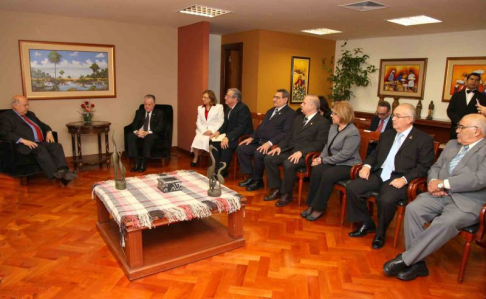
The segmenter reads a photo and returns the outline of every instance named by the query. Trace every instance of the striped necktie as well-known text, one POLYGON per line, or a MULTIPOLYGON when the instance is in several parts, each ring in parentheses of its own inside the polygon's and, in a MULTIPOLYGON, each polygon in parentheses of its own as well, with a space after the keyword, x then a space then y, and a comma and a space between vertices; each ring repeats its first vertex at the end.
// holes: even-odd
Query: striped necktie
POLYGON ((449 168, 449 173, 453 173, 452 172, 457 165, 465 155, 467 152, 469 148, 468 144, 467 146, 466 144, 459 153, 451 160, 449 168))

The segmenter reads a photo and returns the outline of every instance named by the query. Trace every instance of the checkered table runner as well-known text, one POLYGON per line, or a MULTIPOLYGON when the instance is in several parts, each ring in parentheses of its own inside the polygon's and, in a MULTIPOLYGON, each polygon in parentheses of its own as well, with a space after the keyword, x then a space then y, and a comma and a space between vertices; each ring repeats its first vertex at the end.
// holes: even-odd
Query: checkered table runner
POLYGON ((194 171, 186 171, 182 170, 160 174, 152 174, 144 176, 126 178, 127 190, 115 190, 115 180, 97 182, 93 186, 92 195, 96 194, 121 228, 125 220, 129 220, 134 227, 152 227, 153 221, 164 218, 171 222, 187 221, 196 218, 202 218, 211 216, 214 207, 220 212, 233 213, 241 208, 240 195, 226 186, 222 186, 222 195, 218 197, 211 197, 207 196, 208 184, 208 178, 194 171), (157 179, 161 174, 176 177, 184 185, 182 190, 163 194, 157 187, 158 183, 157 179))

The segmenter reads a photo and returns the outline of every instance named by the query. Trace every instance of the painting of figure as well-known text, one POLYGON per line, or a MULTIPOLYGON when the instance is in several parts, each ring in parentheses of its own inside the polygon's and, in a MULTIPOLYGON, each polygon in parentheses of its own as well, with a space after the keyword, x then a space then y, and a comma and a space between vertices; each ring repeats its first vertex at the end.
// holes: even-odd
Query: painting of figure
POLYGON ((472 73, 476 73, 481 77, 477 91, 486 94, 486 57, 449 57, 446 61, 446 68, 443 91, 442 101, 448 102, 454 93, 464 90, 467 76, 472 73))
POLYGON ((425 82, 425 78, 427 61, 426 57, 418 59, 382 59, 380 62, 380 75, 378 94, 379 97, 390 97, 413 98, 421 99, 423 96, 423 90, 425 82))
POLYGON ((310 58, 300 57, 296 57, 292 57, 291 80, 291 103, 302 103, 304 98, 308 94, 309 86, 310 61, 310 58))

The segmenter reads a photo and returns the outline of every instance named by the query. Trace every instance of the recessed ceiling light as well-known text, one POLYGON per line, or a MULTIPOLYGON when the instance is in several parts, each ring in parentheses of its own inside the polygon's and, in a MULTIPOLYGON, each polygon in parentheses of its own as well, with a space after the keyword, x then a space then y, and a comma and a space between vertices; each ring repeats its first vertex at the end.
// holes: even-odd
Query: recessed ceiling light
POLYGON ((316 29, 302 30, 302 32, 314 34, 319 35, 333 34, 337 33, 341 33, 341 31, 334 30, 325 28, 318 28, 316 29))
POLYGON ((195 15, 213 18, 219 16, 227 14, 232 13, 232 11, 228 11, 226 10, 208 7, 203 6, 199 5, 193 5, 191 6, 178 11, 180 13, 195 15))
POLYGON ((423 24, 438 23, 442 22, 442 21, 423 15, 419 15, 421 16, 416 16, 387 20, 387 21, 405 26, 419 25, 423 24))

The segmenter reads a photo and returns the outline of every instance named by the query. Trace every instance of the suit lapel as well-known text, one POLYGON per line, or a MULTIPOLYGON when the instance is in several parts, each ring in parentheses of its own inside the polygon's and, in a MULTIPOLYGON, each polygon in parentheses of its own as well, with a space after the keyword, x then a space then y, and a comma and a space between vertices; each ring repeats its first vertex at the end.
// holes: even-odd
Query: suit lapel
MULTIPOLYGON (((451 175, 458 172, 457 171, 466 166, 473 155, 482 148, 485 144, 486 140, 484 139, 483 139, 465 154, 465 155, 459 162, 453 170, 453 173, 452 171, 451 175)), ((457 155, 461 146, 459 146, 459 148, 455 154, 451 159, 457 155)), ((447 164, 450 165, 450 164, 451 163, 447 164)))
POLYGON ((414 138, 416 138, 416 132, 415 128, 412 128, 412 129, 406 138, 402 143, 397 153, 397 154, 401 152, 401 151, 412 143, 414 138))
POLYGON ((315 116, 307 122, 306 125, 301 128, 300 132, 301 132, 313 126, 317 121, 316 117, 320 116, 319 114, 315 114, 317 115, 313 115, 315 116))

